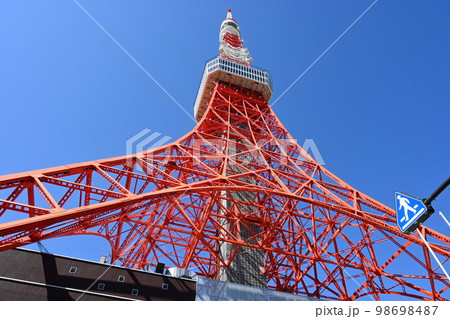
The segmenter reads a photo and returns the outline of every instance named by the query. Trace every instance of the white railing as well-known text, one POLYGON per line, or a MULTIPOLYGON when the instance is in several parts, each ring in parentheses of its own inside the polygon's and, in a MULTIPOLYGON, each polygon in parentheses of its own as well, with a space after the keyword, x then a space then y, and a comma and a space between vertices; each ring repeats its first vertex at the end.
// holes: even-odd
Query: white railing
POLYGON ((270 92, 274 91, 273 90, 273 82, 269 72, 263 69, 254 66, 250 67, 240 64, 224 59, 220 58, 220 56, 217 56, 207 61, 205 67, 196 98, 194 105, 194 114, 196 114, 202 97, 208 75, 217 70, 221 70, 235 75, 241 76, 266 85, 269 87, 270 92))

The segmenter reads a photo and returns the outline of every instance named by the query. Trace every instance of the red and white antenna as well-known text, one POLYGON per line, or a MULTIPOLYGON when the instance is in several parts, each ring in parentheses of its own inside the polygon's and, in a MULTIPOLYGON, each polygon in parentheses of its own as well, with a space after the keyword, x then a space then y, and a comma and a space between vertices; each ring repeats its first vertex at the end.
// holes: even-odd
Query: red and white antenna
POLYGON ((233 62, 250 66, 250 64, 253 60, 250 56, 250 54, 247 48, 243 48, 240 30, 238 23, 233 19, 231 10, 232 9, 228 8, 227 13, 227 17, 222 23, 220 29, 219 37, 220 45, 219 50, 221 58, 233 61, 233 62))

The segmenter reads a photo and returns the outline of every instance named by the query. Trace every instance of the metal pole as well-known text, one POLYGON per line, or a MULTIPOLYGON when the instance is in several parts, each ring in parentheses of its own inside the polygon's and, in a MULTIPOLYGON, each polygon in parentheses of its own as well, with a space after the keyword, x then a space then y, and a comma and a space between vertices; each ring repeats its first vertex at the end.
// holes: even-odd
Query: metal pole
POLYGON ((449 282, 450 282, 450 277, 446 271, 443 265, 442 265, 437 257, 434 252, 429 245, 419 230, 420 229, 415 230, 417 231, 427 247, 439 265, 441 269, 442 269, 446 276, 449 282))
POLYGON ((450 185, 450 175, 432 194, 423 201, 426 206, 430 205, 433 200, 448 186, 450 185))

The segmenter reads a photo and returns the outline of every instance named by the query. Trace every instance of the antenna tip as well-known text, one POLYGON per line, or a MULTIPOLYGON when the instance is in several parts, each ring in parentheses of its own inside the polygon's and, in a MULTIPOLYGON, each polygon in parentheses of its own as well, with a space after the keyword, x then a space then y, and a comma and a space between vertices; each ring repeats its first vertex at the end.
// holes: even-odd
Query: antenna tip
POLYGON ((232 13, 230 7, 228 7, 227 12, 227 19, 232 19, 232 13))

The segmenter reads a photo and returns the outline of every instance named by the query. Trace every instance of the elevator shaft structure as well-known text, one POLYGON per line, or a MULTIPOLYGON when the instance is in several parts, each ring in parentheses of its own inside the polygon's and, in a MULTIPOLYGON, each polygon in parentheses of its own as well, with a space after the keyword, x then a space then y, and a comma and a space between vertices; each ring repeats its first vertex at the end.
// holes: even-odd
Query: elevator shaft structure
MULTIPOLYGON (((251 58, 248 49, 243 48, 240 29, 237 23, 232 17, 231 9, 227 9, 227 17, 221 24, 219 35, 220 46, 219 50, 220 55, 207 63, 204 71, 194 107, 195 118, 201 120, 209 102, 216 83, 221 82, 244 88, 256 93, 264 93, 265 100, 269 101, 272 94, 272 83, 270 75, 267 71, 254 69, 250 67, 251 58)), ((266 276, 261 272, 264 267, 264 252, 260 249, 245 247, 239 248, 238 246, 223 242, 220 246, 221 257, 231 262, 229 267, 221 269, 218 279, 231 282, 265 288, 267 287, 266 276), (230 256, 235 256, 231 261, 230 256)), ((227 150, 228 155, 234 156, 247 170, 252 169, 250 165, 245 165, 252 162, 252 154, 246 153, 246 148, 238 147, 236 143, 251 145, 248 135, 244 139, 230 140, 227 150)), ((259 214, 254 206, 258 201, 257 192, 242 192, 227 195, 240 202, 238 210, 250 216, 259 214)), ((239 227, 235 235, 256 245, 258 238, 252 238, 261 231, 261 225, 247 224, 243 227, 239 227)), ((249 131, 250 127, 244 122, 230 120, 230 124, 243 131, 249 131)), ((244 173, 243 169, 234 163, 229 163, 227 169, 235 175, 244 173)), ((240 181, 251 184, 256 184, 256 181, 248 177, 242 177, 240 181)), ((223 201, 228 210, 233 210, 232 201, 223 201)), ((223 226, 230 231, 236 225, 225 222, 223 226)), ((223 136, 228 132, 224 129, 223 136)))
MULTIPOLYGON (((395 211, 352 187, 320 165, 298 145, 273 112, 268 102, 272 93, 272 83, 269 72, 250 66, 251 60, 229 12, 221 39, 225 42, 219 56, 207 62, 194 108, 198 123, 189 133, 172 143, 136 154, 9 175, 0 177, 0 251, 62 236, 93 235, 102 237, 110 244, 112 263, 141 270, 164 262, 166 266, 189 269, 206 278, 245 282, 249 284, 307 296, 331 300, 383 299, 387 294, 423 300, 450 300, 450 283, 432 258, 428 249, 417 233, 406 235, 397 228, 395 211)), ((447 267, 450 257, 450 238, 424 226, 418 228, 443 265, 447 267)))

